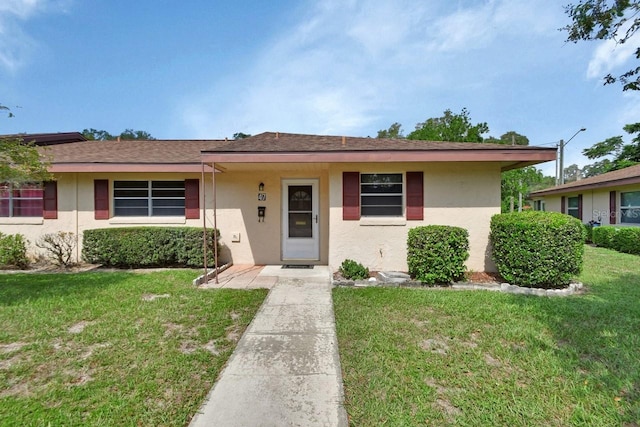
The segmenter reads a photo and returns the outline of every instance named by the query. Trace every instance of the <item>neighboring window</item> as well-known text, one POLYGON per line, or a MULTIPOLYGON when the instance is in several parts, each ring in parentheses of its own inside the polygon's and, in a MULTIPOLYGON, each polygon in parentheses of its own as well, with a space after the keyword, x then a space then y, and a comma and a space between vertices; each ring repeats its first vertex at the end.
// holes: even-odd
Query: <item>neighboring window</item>
POLYGON ((361 211, 361 216, 403 216, 403 174, 360 174, 360 181, 361 211))
POLYGON ((0 217, 43 217, 43 187, 39 184, 25 184, 18 187, 7 184, 0 184, 0 217))
POLYGON ((636 224, 640 224, 640 191, 633 192, 621 192, 621 205, 620 207, 621 223, 636 224))
POLYGON ((184 181, 114 181, 114 212, 115 216, 185 216, 185 186, 184 181))
POLYGON ((576 218, 580 219, 579 216, 579 198, 580 197, 577 196, 573 197, 568 197, 567 200, 567 214, 576 218))
POLYGON ((545 201, 543 200, 535 200, 534 203, 534 210, 539 211, 545 211, 545 201))

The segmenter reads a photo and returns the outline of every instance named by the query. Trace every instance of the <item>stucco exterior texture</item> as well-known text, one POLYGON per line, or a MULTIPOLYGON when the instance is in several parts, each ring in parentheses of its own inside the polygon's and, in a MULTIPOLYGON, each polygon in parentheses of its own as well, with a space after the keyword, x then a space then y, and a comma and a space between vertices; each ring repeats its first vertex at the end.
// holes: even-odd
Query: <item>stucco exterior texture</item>
MULTIPOLYGON (((282 182, 291 179, 313 179, 318 181, 319 204, 318 209, 319 258, 304 262, 329 266, 334 272, 345 259, 354 259, 374 271, 387 270, 407 271, 406 242, 409 229, 417 226, 433 224, 458 226, 469 230, 470 254, 466 267, 473 271, 494 271, 495 267, 490 258, 489 229, 491 216, 500 212, 500 164, 496 162, 435 162, 431 163, 365 163, 245 164, 222 165, 221 171, 215 174, 215 193, 212 172, 205 174, 205 189, 200 191, 200 207, 205 206, 206 218, 188 220, 183 217, 114 217, 112 199, 110 220, 94 219, 94 179, 108 179, 112 196, 114 180, 169 180, 202 179, 199 173, 60 173, 56 175, 58 183, 58 219, 26 218, 0 218, 0 232, 13 234, 22 233, 31 243, 30 250, 35 253, 38 249, 33 244, 41 234, 63 231, 74 232, 78 237, 77 259, 81 259, 82 232, 88 229, 130 226, 192 226, 213 228, 215 196, 215 222, 220 231, 223 248, 220 258, 223 262, 263 265, 284 263, 282 246, 283 226, 282 182), (402 217, 362 217, 358 220, 342 220, 342 174, 345 170, 363 173, 404 173, 408 171, 422 171, 424 175, 424 221, 409 221, 402 217), (259 222, 257 206, 266 207, 264 220, 259 222), (258 192, 263 194, 263 200, 258 200, 258 192), (260 183, 265 185, 259 192, 260 183)), ((590 197, 585 197, 585 213, 590 209, 586 204, 590 197)))

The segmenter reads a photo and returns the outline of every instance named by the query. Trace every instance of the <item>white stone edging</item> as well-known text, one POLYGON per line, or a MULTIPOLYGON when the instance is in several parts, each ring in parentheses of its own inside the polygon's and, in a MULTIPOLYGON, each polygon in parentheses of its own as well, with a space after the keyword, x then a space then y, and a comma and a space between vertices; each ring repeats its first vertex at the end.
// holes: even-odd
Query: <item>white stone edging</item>
POLYGON ((208 282, 217 272, 218 275, 233 265, 232 261, 229 263, 225 264, 214 269, 209 269, 206 274, 201 275, 192 281, 193 285, 196 287, 208 282))

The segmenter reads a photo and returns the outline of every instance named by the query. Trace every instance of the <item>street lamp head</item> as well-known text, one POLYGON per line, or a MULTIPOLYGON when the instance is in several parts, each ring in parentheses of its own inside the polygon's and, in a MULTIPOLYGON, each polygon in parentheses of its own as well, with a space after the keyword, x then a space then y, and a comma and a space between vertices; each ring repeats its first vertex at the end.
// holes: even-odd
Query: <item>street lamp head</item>
POLYGON ((579 130, 581 131, 586 131, 586 128, 584 127, 579 130))

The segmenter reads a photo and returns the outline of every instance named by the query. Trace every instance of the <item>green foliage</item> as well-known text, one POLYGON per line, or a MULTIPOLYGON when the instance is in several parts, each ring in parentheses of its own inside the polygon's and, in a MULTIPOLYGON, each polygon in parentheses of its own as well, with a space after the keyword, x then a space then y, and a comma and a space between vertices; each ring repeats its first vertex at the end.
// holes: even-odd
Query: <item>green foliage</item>
POLYGON ((613 249, 625 253, 640 255, 640 228, 630 227, 624 227, 617 230, 612 239, 613 249))
POLYGON ((407 246, 408 250, 407 259, 410 275, 416 279, 426 284, 449 283, 461 279, 465 272, 465 262, 469 256, 468 230, 459 227, 436 225, 413 227, 408 233, 407 246))
POLYGON ((613 238, 616 232, 616 227, 612 226, 601 226, 599 227, 595 227, 592 231, 592 240, 595 245, 606 248, 613 249, 613 238))
POLYGON ((404 137, 401 123, 395 122, 386 130, 379 130, 376 138, 383 139, 403 139, 404 137))
POLYGON ((21 234, 11 235, 6 235, 0 232, 0 267, 17 267, 23 269, 27 267, 29 263, 26 253, 26 241, 21 234))
MULTIPOLYGON (((577 4, 571 4, 564 8, 572 23, 562 29, 568 32, 568 41, 577 42, 581 40, 612 40, 621 45, 628 41, 640 27, 640 2, 628 0, 609 1, 605 0, 582 0, 577 4)), ((606 85, 619 81, 623 86, 623 90, 640 90, 640 67, 634 67, 617 77, 608 74, 604 79, 606 85)), ((635 55, 636 59, 640 59, 640 48, 636 48, 635 55)))
POLYGON ((240 132, 238 132, 233 134, 233 140, 238 140, 247 138, 251 137, 251 134, 247 134, 240 132))
POLYGON ((341 273, 344 278, 351 280, 361 280, 369 278, 369 270, 361 264, 355 261, 348 259, 344 260, 339 268, 339 272, 341 273))
POLYGON ((532 166, 523 168, 508 171, 501 173, 501 206, 502 212, 508 212, 510 209, 511 198, 513 197, 514 203, 514 209, 518 209, 519 194, 523 194, 524 201, 533 187, 543 182, 545 178, 541 171, 532 166))
POLYGON ((64 267, 69 267, 73 265, 75 261, 72 261, 73 253, 77 243, 76 235, 71 232, 65 232, 61 231, 61 232, 42 235, 36 242, 36 246, 45 250, 48 256, 56 265, 64 267))
POLYGON ((12 137, 0 138, 0 182, 18 184, 28 182, 39 182, 51 180, 52 176, 48 171, 48 163, 42 159, 39 150, 32 142, 24 141, 20 138, 12 137))
MULTIPOLYGON (((192 227, 128 227, 119 228, 86 230, 83 235, 83 245, 82 256, 86 262, 126 268, 141 267, 174 267, 178 266, 193 267, 202 266, 204 261, 203 246, 203 229, 192 227)), ((213 264, 213 230, 208 230, 207 239, 209 264, 213 264)))
POLYGON ((584 230, 583 229, 584 238, 586 243, 593 243, 593 232, 594 226, 590 223, 586 223, 588 224, 583 224, 584 230))
POLYGON ((467 108, 463 108, 460 114, 453 113, 450 109, 445 110, 442 117, 428 119, 424 122, 417 124, 415 130, 408 135, 406 139, 415 140, 441 141, 458 142, 483 142, 483 134, 490 132, 486 122, 479 123, 472 125, 467 108))
POLYGON ((529 287, 555 288, 567 286, 573 277, 578 275, 582 268, 584 245, 583 227, 581 222, 575 218, 560 213, 550 212, 529 211, 503 214, 492 216, 490 237, 493 247, 493 257, 500 275, 508 282, 514 285, 529 287))
POLYGON ((122 132, 119 135, 115 136, 104 130, 98 130, 92 128, 88 129, 84 129, 81 134, 88 140, 114 140, 118 138, 125 140, 156 140, 151 135, 151 134, 145 131, 130 129, 126 129, 122 132))
POLYGON ((502 135, 498 138, 490 137, 486 138, 483 142, 488 143, 494 143, 506 145, 512 145, 529 146, 529 139, 525 136, 518 133, 514 131, 509 131, 502 135))
POLYGON ((640 255, 640 228, 632 227, 601 226, 593 229, 593 243, 598 246, 614 250, 625 253, 640 255))

